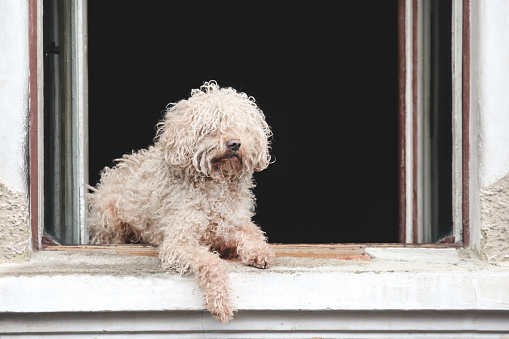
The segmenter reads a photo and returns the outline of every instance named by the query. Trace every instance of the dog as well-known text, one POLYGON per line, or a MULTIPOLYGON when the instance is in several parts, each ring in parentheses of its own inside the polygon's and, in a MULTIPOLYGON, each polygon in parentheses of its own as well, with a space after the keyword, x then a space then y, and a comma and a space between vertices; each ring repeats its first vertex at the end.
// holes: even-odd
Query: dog
POLYGON ((260 268, 269 268, 276 257, 268 244, 265 234, 252 220, 255 212, 255 202, 253 172, 266 169, 271 162, 270 145, 272 133, 263 113, 253 98, 232 88, 220 88, 215 81, 209 81, 198 89, 193 89, 189 98, 169 105, 162 120, 157 126, 157 131, 153 146, 118 158, 114 167, 103 169, 99 182, 89 195, 89 213, 88 222, 91 244, 112 244, 143 243, 157 245, 163 269, 174 269, 181 273, 190 272, 194 274, 201 290, 204 304, 214 317, 223 323, 232 320, 236 309, 231 297, 231 290, 225 258, 238 258, 245 264, 260 268))

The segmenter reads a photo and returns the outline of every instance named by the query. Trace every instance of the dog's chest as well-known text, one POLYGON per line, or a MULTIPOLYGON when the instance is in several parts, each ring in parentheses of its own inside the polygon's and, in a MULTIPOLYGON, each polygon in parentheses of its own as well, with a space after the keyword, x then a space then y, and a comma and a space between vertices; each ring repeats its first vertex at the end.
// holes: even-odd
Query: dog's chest
POLYGON ((214 187, 204 191, 202 197, 199 202, 199 208, 209 216, 210 218, 215 219, 220 218, 222 219, 226 217, 237 209, 238 209, 239 201, 241 198, 237 191, 232 191, 223 187, 219 186, 220 187, 214 187))
POLYGON ((246 214, 242 206, 243 197, 236 192, 234 192, 227 190, 208 190, 199 203, 198 207, 205 217, 207 221, 203 226, 206 226, 200 230, 202 237, 202 241, 207 242, 214 238, 223 236, 224 232, 228 232, 228 229, 240 223, 240 221, 245 219, 246 214))

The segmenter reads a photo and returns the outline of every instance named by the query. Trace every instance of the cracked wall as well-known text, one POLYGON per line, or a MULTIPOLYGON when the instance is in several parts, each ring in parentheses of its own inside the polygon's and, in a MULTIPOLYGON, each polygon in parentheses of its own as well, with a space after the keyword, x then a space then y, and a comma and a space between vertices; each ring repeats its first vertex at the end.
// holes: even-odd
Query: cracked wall
POLYGON ((488 187, 481 190, 481 230, 483 239, 482 243, 483 253, 488 261, 509 264, 509 175, 506 176, 488 187))
POLYGON ((24 194, 18 193, 8 188, 4 183, 0 181, 0 262, 9 262, 24 259, 29 256, 29 238, 30 240, 29 222, 28 197, 24 194))

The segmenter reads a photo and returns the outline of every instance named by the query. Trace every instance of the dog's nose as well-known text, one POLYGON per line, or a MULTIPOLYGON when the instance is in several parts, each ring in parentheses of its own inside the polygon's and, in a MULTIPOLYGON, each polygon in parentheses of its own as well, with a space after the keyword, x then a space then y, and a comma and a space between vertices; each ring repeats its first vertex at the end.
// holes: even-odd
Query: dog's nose
POLYGON ((236 139, 229 139, 226 144, 228 148, 235 152, 239 150, 241 145, 240 140, 236 139))

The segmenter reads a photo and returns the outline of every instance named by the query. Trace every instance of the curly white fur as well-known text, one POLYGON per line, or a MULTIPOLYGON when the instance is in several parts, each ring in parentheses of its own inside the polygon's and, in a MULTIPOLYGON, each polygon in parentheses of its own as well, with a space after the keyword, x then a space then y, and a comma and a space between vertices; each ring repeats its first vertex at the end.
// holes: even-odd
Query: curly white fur
POLYGON ((193 272, 201 289, 205 305, 218 320, 225 322, 232 319, 235 307, 230 298, 230 288, 225 262, 219 257, 239 257, 245 264, 263 268, 269 267, 274 258, 263 232, 250 220, 254 214, 253 172, 265 169, 270 163, 269 149, 271 132, 262 112, 252 98, 231 88, 221 88, 214 82, 207 82, 199 89, 192 90, 190 98, 170 105, 163 120, 159 123, 154 145, 145 150, 123 156, 115 167, 103 169, 100 182, 89 197, 90 209, 88 222, 92 243, 112 244, 133 243, 147 243, 159 245, 159 256, 164 268, 172 268, 182 272, 193 272))

